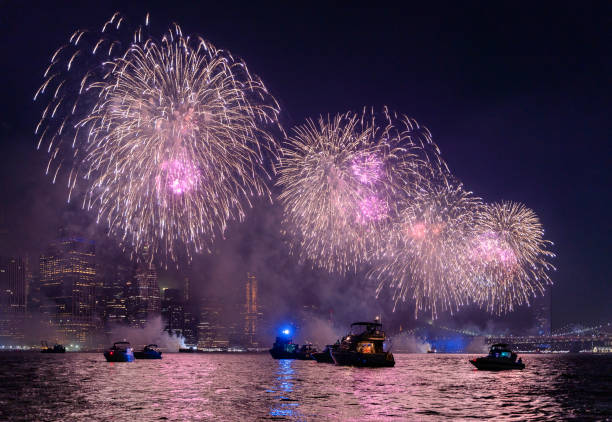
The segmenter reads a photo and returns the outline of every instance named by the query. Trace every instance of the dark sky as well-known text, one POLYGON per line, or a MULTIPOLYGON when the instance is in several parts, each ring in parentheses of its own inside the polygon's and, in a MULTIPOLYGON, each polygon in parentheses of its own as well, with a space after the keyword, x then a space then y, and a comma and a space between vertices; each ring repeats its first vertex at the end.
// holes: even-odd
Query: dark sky
MULTIPOLYGON (((162 29, 175 20, 186 33, 198 34, 245 60, 253 73, 259 74, 283 108, 282 123, 287 129, 311 116, 384 105, 413 117, 429 128, 452 170, 468 188, 489 202, 503 199, 523 202, 539 215, 558 257, 554 260, 553 315, 555 325, 612 319, 612 285, 610 278, 610 98, 612 6, 610 2, 510 2, 494 5, 489 2, 406 2, 405 8, 370 8, 338 3, 307 3, 298 9, 284 2, 248 6, 230 2, 84 2, 74 7, 74 2, 0 2, 0 45, 2 92, 0 103, 0 216, 10 233, 2 238, 0 253, 18 253, 39 248, 52 238, 62 221, 77 218, 78 211, 66 210, 66 192, 44 177, 45 154, 34 150, 33 129, 40 112, 40 105, 31 102, 51 53, 77 28, 96 28, 119 9, 132 22, 140 22, 148 11, 154 24, 162 29)), ((209 278, 214 278, 216 260, 248 263, 260 256, 251 252, 261 249, 261 240, 250 227, 250 234, 240 234, 240 226, 230 230, 228 244, 241 248, 218 245, 217 255, 200 260, 209 278)), ((275 227, 274 207, 265 207, 257 211, 267 222, 258 229, 275 227)), ((352 280, 333 280, 340 285, 357 283, 352 280)), ((273 243, 276 235, 268 233, 268 241, 273 243)), ((305 278, 324 277, 310 272, 305 278)), ((266 259, 276 260, 271 252, 266 259)))

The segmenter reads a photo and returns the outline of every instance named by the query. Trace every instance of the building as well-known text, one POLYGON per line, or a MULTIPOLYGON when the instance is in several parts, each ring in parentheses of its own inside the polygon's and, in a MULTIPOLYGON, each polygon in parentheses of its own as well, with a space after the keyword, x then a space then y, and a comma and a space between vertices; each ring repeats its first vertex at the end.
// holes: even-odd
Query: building
POLYGON ((27 275, 25 261, 20 258, 10 258, 0 257, 0 343, 12 343, 19 344, 24 337, 24 326, 26 321, 27 297, 27 275))
POLYGON ((258 302, 258 284, 256 276, 248 272, 245 287, 244 323, 244 329, 243 333, 245 346, 250 347, 258 347, 258 330, 262 314, 258 302))
POLYGON ((184 302, 187 303, 190 301, 190 296, 191 298, 190 291, 190 281, 189 277, 185 277, 184 282, 183 295, 184 293, 184 302))
POLYGON ((104 280, 102 289, 101 302, 103 309, 102 317, 106 327, 110 328, 118 324, 126 324, 128 315, 128 294, 127 289, 131 284, 132 272, 130 267, 126 265, 118 265, 114 270, 112 274, 104 280))
POLYGON ((196 306, 191 302, 185 303, 183 325, 183 332, 184 342, 187 347, 197 347, 198 339, 198 323, 196 306))
POLYGON ((133 280, 129 286, 128 311, 128 319, 130 326, 143 328, 147 325, 148 321, 161 315, 161 297, 158 282, 157 270, 152 262, 148 262, 138 264, 133 280))
POLYGON ((197 345, 199 349, 223 349, 229 347, 229 336, 227 332, 225 321, 223 319, 223 305, 219 299, 214 297, 209 297, 204 299, 200 309, 200 315, 198 325, 198 341, 197 345))
POLYGON ((45 316, 45 320, 55 329, 56 338, 47 340, 87 345, 91 342, 93 333, 99 324, 95 307, 96 274, 95 257, 95 245, 93 241, 75 237, 67 237, 51 243, 44 254, 40 256, 40 284, 41 296, 40 311, 45 316))
POLYGON ((27 305, 27 291, 28 287, 27 282, 26 262, 20 258, 6 258, 0 257, 0 312, 15 314, 25 314, 27 305))
POLYGON ((546 287, 543 295, 536 298, 533 303, 533 310, 535 322, 537 329, 537 334, 541 336, 549 336, 551 333, 551 295, 552 295, 550 286, 546 287))
POLYGON ((165 331, 172 335, 183 336, 185 321, 185 309, 181 290, 168 288, 163 291, 162 309, 161 312, 165 331))

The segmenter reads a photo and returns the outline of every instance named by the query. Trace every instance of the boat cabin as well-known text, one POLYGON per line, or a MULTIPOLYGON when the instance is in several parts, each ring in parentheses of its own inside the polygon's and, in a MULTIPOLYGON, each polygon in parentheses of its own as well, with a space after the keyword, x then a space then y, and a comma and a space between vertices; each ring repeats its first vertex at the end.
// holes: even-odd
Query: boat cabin
POLYGON ((343 339, 344 347, 358 352, 368 354, 384 352, 383 348, 383 344, 385 340, 385 334, 382 330, 382 324, 378 322, 356 322, 351 325, 349 334, 343 339))
POLYGON ((489 354, 490 357, 501 358, 512 359, 516 359, 516 354, 514 354, 507 344, 499 343, 497 344, 493 344, 490 349, 489 354))
POLYGON ((117 350, 124 350, 124 351, 131 348, 131 344, 129 342, 125 341, 120 341, 122 342, 115 342, 112 347, 112 349, 117 350))
POLYGON ((350 334, 351 335, 367 336, 368 338, 384 340, 386 334, 382 330, 382 324, 377 322, 357 322, 352 324, 351 323, 350 334))

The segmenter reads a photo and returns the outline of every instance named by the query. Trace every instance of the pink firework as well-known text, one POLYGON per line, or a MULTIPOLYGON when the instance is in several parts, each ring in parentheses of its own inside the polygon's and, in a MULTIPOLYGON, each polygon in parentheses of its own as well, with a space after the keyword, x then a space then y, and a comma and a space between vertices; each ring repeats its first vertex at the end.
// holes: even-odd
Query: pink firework
POLYGON ((471 249, 471 256, 472 260, 485 265, 497 265, 509 268, 517 264, 517 258, 514 252, 510 246, 494 232, 488 231, 479 235, 475 239, 474 245, 471 249))
POLYGON ((387 218, 389 214, 389 208, 386 202, 374 195, 371 195, 361 200, 359 204, 359 213, 356 220, 362 225, 377 221, 381 221, 387 218))
POLYGON ((364 184, 371 185, 381 180, 383 175, 383 163, 379 157, 373 154, 369 153, 355 158, 351 166, 353 174, 360 183, 364 184))
MULTIPOLYGON (((180 195, 194 189, 200 176, 198 169, 189 161, 182 161, 178 159, 174 159, 172 160, 162 162, 161 166, 162 174, 162 183, 158 183, 158 187, 163 183, 169 190, 176 195, 180 195)), ((158 177, 158 182, 161 180, 158 177)))

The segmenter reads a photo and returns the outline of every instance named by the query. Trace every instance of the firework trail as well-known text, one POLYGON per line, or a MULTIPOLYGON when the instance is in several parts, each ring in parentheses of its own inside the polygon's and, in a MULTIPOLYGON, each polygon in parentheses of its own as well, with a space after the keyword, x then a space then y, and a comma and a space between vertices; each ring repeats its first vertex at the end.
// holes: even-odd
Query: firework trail
POLYGON ((130 42, 124 42, 125 23, 118 13, 103 25, 102 32, 75 31, 69 42, 54 53, 35 98, 48 101, 36 129, 39 139, 38 148, 44 146, 50 154, 47 172, 53 174, 54 184, 61 168, 67 168, 69 200, 77 185, 83 187, 83 208, 96 210, 99 220, 107 223, 111 232, 137 252, 147 247, 155 256, 174 259, 183 244, 188 254, 208 249, 215 236, 223 233, 229 220, 242 220, 253 196, 271 196, 266 182, 273 167, 268 165, 268 158, 273 158, 277 147, 271 131, 277 129, 279 106, 259 78, 249 73, 245 63, 202 39, 184 36, 177 24, 159 40, 144 35, 149 22, 130 33, 130 42))
POLYGON ((470 246, 466 251, 473 274, 473 301, 493 313, 499 314, 515 310, 515 306, 529 303, 529 298, 544 293, 544 286, 552 283, 546 271, 555 270, 547 260, 556 256, 546 248, 553 243, 543 239, 544 232, 541 224, 535 213, 521 204, 510 202, 502 202, 484 206, 476 216, 470 246))
POLYGON ((386 228, 397 213, 396 202, 417 188, 430 173, 448 171, 426 128, 422 128, 412 119, 385 110, 381 115, 365 111, 360 114, 350 112, 333 117, 321 118, 316 123, 309 119, 306 124, 296 127, 282 149, 278 185, 283 189, 279 197, 284 209, 284 227, 294 250, 298 251, 300 258, 324 269, 342 274, 348 270, 355 270, 359 264, 375 257, 386 239, 386 228))
POLYGON ((474 226, 474 217, 481 205, 481 200, 463 189, 461 185, 455 185, 444 183, 433 183, 416 192, 404 202, 403 210, 393 226, 385 255, 371 271, 369 276, 379 281, 378 294, 387 283, 394 291, 394 300, 396 305, 410 298, 415 300, 415 317, 422 311, 427 310, 431 311, 432 318, 436 318, 439 311, 455 311, 470 301, 471 273, 464 253, 474 226))

